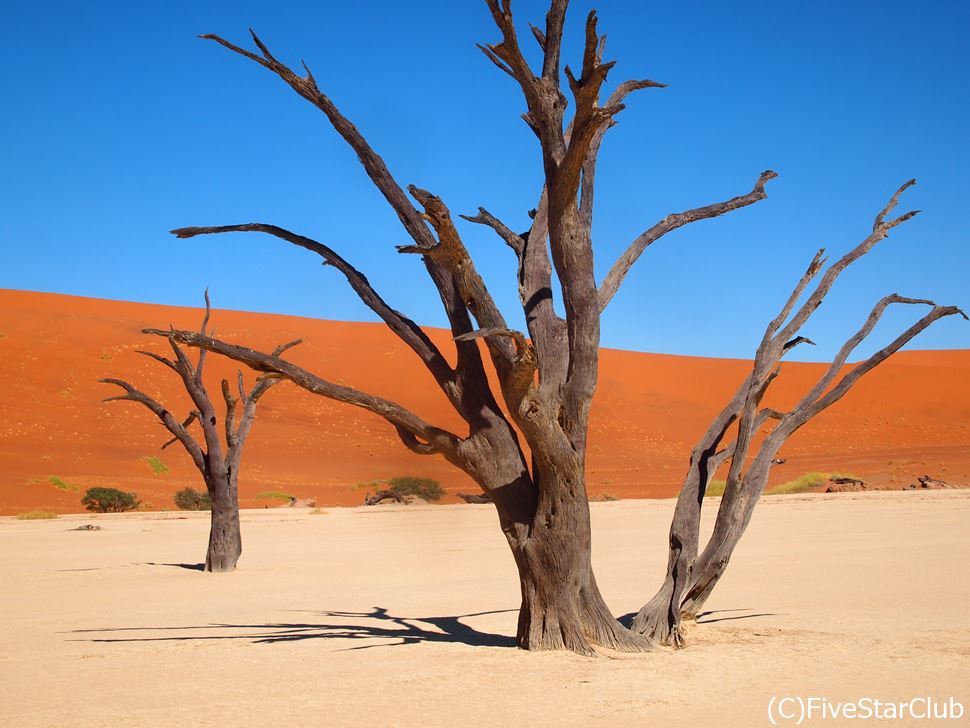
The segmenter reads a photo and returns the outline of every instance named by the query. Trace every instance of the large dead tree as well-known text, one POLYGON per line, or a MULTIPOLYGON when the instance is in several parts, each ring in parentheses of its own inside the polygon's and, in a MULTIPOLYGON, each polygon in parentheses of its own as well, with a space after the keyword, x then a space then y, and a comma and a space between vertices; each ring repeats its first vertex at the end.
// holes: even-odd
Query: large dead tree
POLYGON ((180 238, 228 232, 262 232, 309 250, 340 271, 355 292, 422 361, 468 429, 457 433, 430 423, 395 402, 327 380, 277 355, 230 344, 199 332, 149 330, 182 344, 216 352, 263 372, 279 375, 313 393, 373 411, 394 426, 404 445, 416 453, 442 456, 472 477, 494 503, 518 569, 522 599, 517 632, 518 646, 530 649, 567 649, 590 655, 598 646, 633 651, 648 649, 651 641, 620 626, 604 603, 591 568, 591 536, 585 478, 585 464, 589 409, 597 379, 600 316, 645 248, 680 226, 725 214, 766 198, 765 184, 777 175, 770 170, 761 174, 749 192, 723 201, 668 215, 634 239, 599 283, 594 274, 591 235, 596 164, 601 142, 632 92, 664 85, 650 80, 624 81, 603 100, 606 78, 614 63, 603 60, 605 38, 598 33, 595 12, 586 17, 584 49, 578 73, 560 63, 567 0, 552 0, 543 28, 529 26, 543 60, 536 70, 525 59, 508 0, 485 0, 501 39, 479 46, 484 55, 519 85, 527 108, 523 118, 538 138, 545 179, 527 233, 519 234, 484 208, 465 220, 490 227, 515 254, 520 301, 529 331, 512 331, 478 273, 445 201, 430 192, 410 185, 405 192, 375 150, 320 87, 307 66, 301 76, 279 60, 254 33, 255 52, 213 35, 203 36, 271 71, 321 112, 356 154, 367 174, 395 212, 413 242, 398 249, 421 258, 446 310, 456 351, 454 367, 417 324, 389 306, 355 267, 326 245, 280 227, 259 222, 215 227, 188 227, 172 231, 180 238), (482 354, 494 365, 500 392, 492 392, 482 354), (563 317, 557 312, 553 298, 553 274, 561 285, 563 317))
MULTIPOLYGON (((242 550, 238 498, 238 479, 243 449, 254 420, 259 399, 282 377, 272 374, 261 375, 250 390, 246 390, 242 373, 238 373, 236 385, 238 396, 234 394, 228 380, 221 380, 221 390, 226 410, 224 422, 224 444, 220 432, 216 410, 203 379, 206 351, 201 349, 195 365, 171 336, 169 342, 174 354, 174 360, 150 351, 140 350, 136 352, 157 361, 178 374, 194 407, 185 419, 180 421, 162 404, 124 380, 108 378, 99 381, 123 388, 124 394, 106 398, 104 402, 119 401, 133 401, 152 411, 173 437, 162 445, 162 450, 177 442, 184 448, 201 474, 211 502, 210 531, 205 563, 205 571, 228 572, 234 570, 242 550), (190 428, 196 421, 202 429, 204 441, 200 442, 190 433, 190 428)), ((206 308, 199 334, 206 337, 211 308, 207 290, 205 296, 206 308)), ((272 353, 277 356, 299 342, 295 341, 278 347, 272 353)))
POLYGON ((824 249, 818 252, 776 318, 769 324, 754 358, 752 370, 725 408, 716 417, 692 451, 688 474, 681 489, 670 529, 667 573, 659 591, 637 614, 631 628, 664 644, 683 646, 682 620, 695 618, 719 580, 751 518, 754 509, 765 488, 775 456, 791 435, 841 398, 862 377, 939 319, 953 315, 967 316, 956 307, 936 305, 931 301, 890 294, 877 303, 860 329, 847 340, 817 382, 790 411, 783 412, 761 407, 765 395, 780 373, 779 362, 795 346, 813 341, 798 334, 824 299, 841 273, 886 237, 891 229, 917 215, 917 210, 887 220, 905 190, 916 182, 912 179, 900 187, 874 221, 871 234, 826 270, 811 294, 798 305, 808 287, 824 268, 824 249), (893 304, 928 305, 932 309, 883 348, 845 371, 846 364, 853 351, 870 335, 887 307, 893 304), (729 463, 724 492, 711 538, 698 558, 699 524, 706 487, 716 470, 729 463), (733 426, 735 441, 723 444, 733 426))

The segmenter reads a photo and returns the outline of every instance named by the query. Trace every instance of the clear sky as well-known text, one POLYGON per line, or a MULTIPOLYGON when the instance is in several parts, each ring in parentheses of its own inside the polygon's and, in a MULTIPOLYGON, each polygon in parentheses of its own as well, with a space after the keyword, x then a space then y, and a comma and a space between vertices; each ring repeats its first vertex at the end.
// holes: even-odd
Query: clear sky
MULTIPOLYGON (((280 59, 295 66, 305 58, 322 87, 367 136, 402 184, 415 183, 441 195, 456 215, 484 206, 523 231, 541 183, 537 141, 519 117, 525 106, 517 87, 476 50, 474 43, 498 39, 484 3, 471 0, 336 2, 38 2, 5 4, 0 49, 2 166, 0 287, 194 306, 208 285, 217 307, 350 320, 374 320, 336 273, 306 252, 254 233, 178 241, 166 231, 178 226, 270 222, 313 237, 343 252, 393 304, 423 324, 445 325, 437 297, 416 257, 398 255, 393 246, 410 241, 326 118, 269 72, 196 36, 211 31, 245 45, 252 25, 280 59)), ((920 179, 902 204, 925 211, 845 274, 805 333, 820 344, 802 357, 829 357, 881 296, 894 292, 969 308, 967 198, 970 193, 970 2, 651 2, 603 0, 597 4, 608 57, 618 60, 609 84, 645 76, 671 85, 635 95, 604 143, 597 180, 596 259, 600 276, 634 236, 666 214, 748 192, 763 168, 779 171, 766 201, 714 221, 701 222, 666 237, 646 252, 603 317, 603 345, 616 348, 711 356, 750 357, 765 326, 819 246, 835 257, 861 240, 892 191, 910 176, 920 179)), ((487 229, 463 223, 462 232, 490 288, 515 323, 519 320, 512 253, 487 229)), ((951 316, 919 337, 916 348, 970 348, 970 325, 951 316)), ((564 58, 578 66, 585 0, 570 7, 564 58)), ((864 354, 891 338, 919 313, 911 310, 887 315, 864 354)), ((542 1, 514 2, 520 29, 543 22, 542 1)))

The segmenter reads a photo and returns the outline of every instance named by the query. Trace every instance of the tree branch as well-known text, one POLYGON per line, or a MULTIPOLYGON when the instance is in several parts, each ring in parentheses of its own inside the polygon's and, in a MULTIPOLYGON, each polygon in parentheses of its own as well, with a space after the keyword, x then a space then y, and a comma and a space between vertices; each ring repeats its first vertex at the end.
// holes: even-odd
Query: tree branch
POLYGON ((610 269, 599 288, 600 310, 604 310, 616 293, 629 270, 647 247, 666 234, 689 223, 722 215, 749 205, 766 198, 765 183, 778 176, 775 172, 768 170, 761 174, 750 193, 721 202, 669 215, 636 238, 610 269))
MULTIPOLYGON (((199 235, 235 232, 262 232, 276 237, 317 254, 324 260, 325 264, 333 267, 343 275, 362 302, 382 319, 393 332, 418 355, 432 374, 439 385, 454 402, 457 395, 455 389, 454 372, 439 350, 416 323, 390 306, 373 288, 365 276, 336 252, 324 244, 274 225, 258 223, 210 227, 189 227, 172 230, 172 234, 181 239, 191 238, 199 235)), ((282 351, 273 353, 278 357, 282 351)))
POLYGON ((164 337, 192 348, 202 348, 242 363, 257 371, 272 374, 276 374, 313 393, 374 412, 395 426, 400 427, 435 447, 444 454, 454 452, 460 441, 458 436, 429 424, 415 414, 395 402, 371 395, 350 387, 329 382, 296 365, 278 357, 259 352, 252 349, 231 344, 194 332, 179 330, 144 329, 143 333, 164 337))
POLYGON ((105 378, 98 381, 102 383, 118 386, 124 390, 126 394, 105 398, 103 402, 122 401, 128 401, 137 402, 153 412, 170 433, 181 443, 200 471, 205 472, 205 454, 186 429, 194 418, 190 415, 184 424, 178 422, 170 412, 159 403, 124 380, 112 378, 105 378))
MULTIPOLYGON (((202 35, 274 72, 296 92, 323 112, 333 127, 355 152, 369 177, 391 206, 418 247, 430 249, 437 243, 421 215, 411 203, 380 157, 356 128, 318 87, 315 79, 304 63, 306 75, 301 77, 276 59, 258 37, 250 31, 262 57, 235 45, 216 35, 202 35)), ((451 400, 461 416, 467 420, 473 419, 483 406, 493 406, 494 400, 489 390, 479 348, 472 343, 457 346, 457 387, 461 401, 451 400)), ((429 274, 438 291, 450 323, 452 334, 456 336, 474 329, 462 299, 457 281, 429 255, 422 257, 429 274)))

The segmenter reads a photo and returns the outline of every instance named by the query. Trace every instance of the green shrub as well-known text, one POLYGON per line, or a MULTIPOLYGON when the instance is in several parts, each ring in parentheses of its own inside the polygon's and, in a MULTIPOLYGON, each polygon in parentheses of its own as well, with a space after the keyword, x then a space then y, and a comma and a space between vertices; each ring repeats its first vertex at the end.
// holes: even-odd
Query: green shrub
POLYGON ((389 491, 399 496, 415 496, 427 501, 432 502, 440 500, 444 494, 444 490, 436 480, 411 476, 403 476, 390 479, 387 483, 389 491))
POLYGON ((211 501, 208 492, 200 491, 187 487, 175 493, 174 498, 175 505, 181 510, 196 511, 200 511, 211 510, 211 501))
POLYGON ((779 485, 766 492, 770 495, 804 493, 811 491, 827 482, 829 474, 817 472, 811 472, 803 475, 796 479, 779 485))
POLYGON ((269 491, 258 493, 255 497, 256 499, 279 500, 289 501, 295 497, 293 495, 277 491, 269 491))
POLYGON ((726 481, 722 480, 711 480, 708 484, 705 493, 705 497, 718 497, 723 496, 726 485, 726 481))
POLYGON ((32 510, 23 512, 17 514, 16 517, 19 520, 33 520, 54 519, 59 518, 57 514, 51 512, 40 510, 32 510))
POLYGON ((155 456, 147 456, 145 459, 149 466, 155 474, 163 474, 169 472, 168 466, 159 458, 155 456))
POLYGON ((96 487, 87 490, 81 501, 88 511, 103 513, 122 512, 134 510, 140 505, 135 492, 124 492, 114 488, 96 487))

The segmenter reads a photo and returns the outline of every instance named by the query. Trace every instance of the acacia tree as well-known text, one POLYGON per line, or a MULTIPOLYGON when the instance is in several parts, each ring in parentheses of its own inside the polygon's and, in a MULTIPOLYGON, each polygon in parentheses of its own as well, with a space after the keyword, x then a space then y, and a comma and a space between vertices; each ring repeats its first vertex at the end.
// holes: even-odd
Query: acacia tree
MULTIPOLYGON (((241 370, 237 378, 238 396, 234 395, 227 379, 221 380, 221 390, 226 409, 224 428, 225 446, 220 435, 216 409, 203 380, 206 351, 201 349, 194 365, 173 337, 168 339, 176 358, 170 359, 150 351, 140 350, 136 352, 161 363, 178 374, 194 406, 186 418, 181 422, 163 405, 124 380, 108 378, 99 381, 121 387, 126 394, 105 398, 104 402, 129 401, 139 403, 154 413, 173 437, 162 445, 162 449, 179 442, 191 458, 202 476, 211 502, 209 538, 204 570, 212 572, 228 572, 234 570, 242 550, 238 498, 238 475, 244 446, 254 420, 258 401, 281 377, 269 373, 258 377, 253 387, 247 392, 241 370), (203 440, 200 444, 188 429, 197 421, 203 430, 203 440), (237 409, 241 403, 240 420, 236 423, 237 409)), ((207 290, 205 296, 206 308, 198 335, 205 336, 211 310, 207 290)), ((276 348, 273 353, 277 357, 300 341, 294 341, 276 348)))
POLYGON ((798 306, 803 294, 824 267, 824 250, 819 250, 778 315, 768 326, 753 361, 752 371, 694 447, 686 479, 680 491, 669 534, 669 555, 665 580, 655 596, 639 610, 631 628, 664 644, 683 646, 682 623, 694 619, 721 578, 763 492, 778 451, 793 433, 844 396, 859 379, 936 321, 949 315, 967 316, 956 307, 936 305, 930 300, 906 298, 894 293, 879 300, 859 330, 845 342, 821 377, 790 411, 783 412, 760 406, 767 392, 780 373, 779 360, 795 346, 813 341, 799 334, 842 272, 886 237, 891 229, 919 214, 915 210, 887 220, 905 190, 916 182, 911 179, 896 191, 885 208, 876 216, 871 234, 826 270, 811 294, 798 306), (844 372, 850 354, 869 336, 886 309, 892 304, 929 305, 932 309, 883 348, 844 372), (710 540, 698 559, 700 515, 707 485, 716 470, 729 463, 724 493, 710 540), (736 439, 721 447, 733 426, 736 439))
POLYGON ((590 565, 591 535, 584 473, 589 410, 597 379, 600 316, 643 251, 669 232, 694 221, 715 217, 766 198, 765 184, 777 175, 771 171, 762 172, 751 192, 720 202, 668 215, 635 238, 599 283, 594 274, 591 236, 596 164, 601 142, 632 92, 665 85, 647 79, 621 82, 601 104, 603 87, 614 62, 603 62, 605 37, 598 35, 595 11, 587 16, 580 74, 559 65, 567 0, 551 0, 544 29, 529 26, 542 55, 541 69, 534 70, 522 54, 509 0, 485 0, 501 39, 479 49, 521 87, 527 110, 523 118, 539 139, 545 182, 534 208, 530 230, 520 235, 484 208, 463 219, 492 228, 516 255, 519 294, 528 332, 511 330, 478 273, 446 204, 440 197, 412 185, 409 198, 375 150, 318 85, 307 65, 302 76, 278 60, 254 33, 255 53, 215 35, 202 36, 270 70, 320 111, 355 152, 369 177, 395 212, 414 244, 398 247, 402 253, 419 255, 441 298, 455 343, 454 367, 417 324, 387 304, 354 266, 326 245, 283 228, 259 222, 215 227, 187 227, 171 231, 180 238, 231 232, 263 232, 309 250, 342 273, 354 291, 423 362, 468 430, 458 434, 428 422, 395 402, 329 381, 280 356, 230 344, 199 332, 147 330, 174 341, 227 356, 260 371, 280 375, 313 393, 373 411, 393 425, 405 446, 419 454, 440 455, 472 477, 494 503, 518 570, 522 599, 517 630, 517 645, 529 649, 567 649, 591 655, 598 646, 631 651, 648 649, 652 641, 619 625, 602 598, 590 565), (479 339, 496 372, 500 397, 489 386, 479 339), (553 274, 561 285, 563 316, 557 312, 553 298, 553 274), (567 124, 563 75, 574 110, 567 124))

